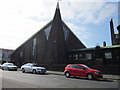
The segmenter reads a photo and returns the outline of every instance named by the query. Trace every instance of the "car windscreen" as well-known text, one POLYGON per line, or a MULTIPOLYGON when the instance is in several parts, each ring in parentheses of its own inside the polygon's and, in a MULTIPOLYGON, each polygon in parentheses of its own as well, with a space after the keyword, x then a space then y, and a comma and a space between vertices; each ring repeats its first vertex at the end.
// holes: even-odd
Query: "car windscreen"
POLYGON ((8 66, 14 66, 14 64, 8 64, 8 66))
POLYGON ((85 67, 87 69, 91 69, 91 68, 85 65, 82 66, 85 67))

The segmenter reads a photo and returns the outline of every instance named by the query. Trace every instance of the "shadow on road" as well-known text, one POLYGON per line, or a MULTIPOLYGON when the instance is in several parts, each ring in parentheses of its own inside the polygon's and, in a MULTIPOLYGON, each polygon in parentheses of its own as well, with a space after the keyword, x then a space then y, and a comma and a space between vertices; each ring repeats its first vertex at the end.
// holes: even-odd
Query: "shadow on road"
POLYGON ((22 74, 27 74, 38 75, 49 75, 49 73, 38 73, 34 74, 30 72, 26 72, 22 74))
MULTIPOLYGON (((108 78, 100 78, 96 79, 89 80, 90 81, 97 81, 110 82, 114 82, 114 79, 108 78)), ((88 80, 88 79, 84 77, 71 77, 71 79, 77 79, 88 80)))

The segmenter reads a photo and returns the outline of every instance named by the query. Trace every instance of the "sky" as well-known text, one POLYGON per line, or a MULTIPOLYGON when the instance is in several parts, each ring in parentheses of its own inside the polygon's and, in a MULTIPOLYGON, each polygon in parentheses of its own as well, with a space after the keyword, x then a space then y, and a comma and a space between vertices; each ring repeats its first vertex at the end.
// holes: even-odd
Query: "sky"
MULTIPOLYGON (((118 24, 118 2, 119 0, 71 0, 59 0, 60 11, 61 13, 62 19, 68 26, 72 31, 87 48, 95 47, 97 45, 103 46, 103 41, 106 41, 108 47, 109 46, 111 45, 110 29, 109 22, 112 17, 113 19, 115 32, 117 32, 116 26, 117 28, 118 24)), ((38 31, 49 22, 53 19, 57 3, 58 0, 0 0, 0 48, 11 49, 15 49, 17 48, 38 31)))

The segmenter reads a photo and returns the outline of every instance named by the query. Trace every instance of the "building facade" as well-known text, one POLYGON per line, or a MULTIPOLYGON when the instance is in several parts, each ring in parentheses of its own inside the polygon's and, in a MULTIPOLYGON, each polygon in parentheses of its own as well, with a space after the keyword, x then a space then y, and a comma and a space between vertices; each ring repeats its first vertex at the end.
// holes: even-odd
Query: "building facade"
POLYGON ((10 57, 14 50, 10 49, 2 49, 1 47, 0 52, 0 62, 1 64, 5 62, 10 62, 10 57))
POLYGON ((70 50, 75 49, 86 48, 86 47, 75 35, 70 29, 64 22, 61 18, 60 10, 58 2, 57 5, 54 17, 53 16, 53 20, 52 20, 35 34, 24 43, 15 50, 11 56, 11 61, 15 63, 16 65, 20 66, 28 62, 36 63, 46 67, 49 69, 55 69, 56 66, 56 69, 61 67, 63 68, 62 64, 63 65, 64 65, 68 63, 67 55, 67 51, 70 50))
POLYGON ((111 41, 112 45, 120 45, 120 27, 119 29, 120 26, 117 27, 118 32, 114 32, 114 27, 113 20, 111 18, 110 25, 110 29, 111 37, 111 41))
POLYGON ((94 63, 96 63, 96 60, 102 60, 103 63, 100 65, 120 65, 120 53, 119 55, 120 51, 120 45, 115 45, 113 46, 99 47, 98 46, 94 48, 90 48, 80 49, 72 50, 68 51, 69 64, 70 63, 83 63, 91 65, 98 65, 94 63))
POLYGON ((68 51, 68 57, 69 63, 82 63, 87 65, 93 68, 99 69, 100 70, 104 73, 111 74, 120 74, 119 72, 120 68, 119 69, 120 65, 120 45, 113 45, 115 46, 111 46, 101 47, 99 46, 92 48, 79 49, 73 50, 68 51))

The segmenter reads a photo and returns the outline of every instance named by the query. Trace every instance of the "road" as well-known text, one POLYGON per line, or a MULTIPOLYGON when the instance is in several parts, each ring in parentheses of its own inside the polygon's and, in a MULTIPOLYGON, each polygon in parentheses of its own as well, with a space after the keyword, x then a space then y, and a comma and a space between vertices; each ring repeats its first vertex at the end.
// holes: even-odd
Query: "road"
POLYGON ((66 78, 66 77, 61 75, 45 74, 35 74, 27 73, 23 73, 20 71, 4 71, 0 70, 0 73, 2 73, 2 75, 0 75, 0 79, 2 79, 2 88, 118 88, 118 80, 88 80, 84 78, 66 78))

